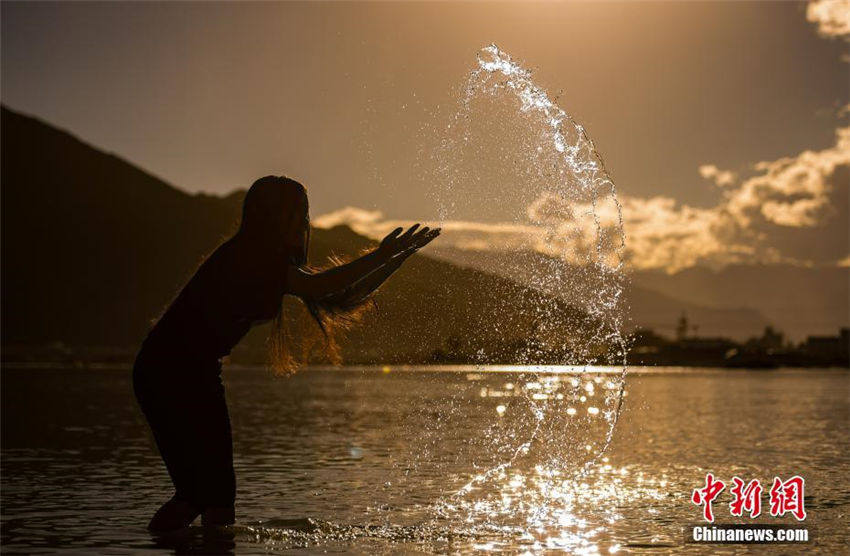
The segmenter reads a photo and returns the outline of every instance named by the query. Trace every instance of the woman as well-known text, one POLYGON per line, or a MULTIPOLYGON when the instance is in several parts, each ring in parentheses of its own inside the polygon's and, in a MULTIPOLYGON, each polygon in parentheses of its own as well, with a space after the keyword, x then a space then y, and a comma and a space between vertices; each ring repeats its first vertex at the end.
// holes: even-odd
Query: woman
POLYGON ((204 525, 225 525, 235 523, 236 480, 233 466, 231 429, 221 376, 221 361, 254 324, 275 320, 274 332, 270 342, 275 370, 291 373, 297 365, 283 339, 282 298, 286 293, 301 298, 326 337, 328 351, 334 351, 333 324, 345 324, 407 257, 439 235, 439 229, 398 228, 384 238, 378 248, 357 259, 322 272, 313 272, 306 266, 310 231, 306 188, 289 178, 269 176, 254 182, 244 199, 241 225, 237 233, 217 248, 203 263, 146 337, 133 367, 134 393, 149 423, 175 489, 175 495, 158 510, 147 527, 154 532, 186 527, 200 514, 204 525))

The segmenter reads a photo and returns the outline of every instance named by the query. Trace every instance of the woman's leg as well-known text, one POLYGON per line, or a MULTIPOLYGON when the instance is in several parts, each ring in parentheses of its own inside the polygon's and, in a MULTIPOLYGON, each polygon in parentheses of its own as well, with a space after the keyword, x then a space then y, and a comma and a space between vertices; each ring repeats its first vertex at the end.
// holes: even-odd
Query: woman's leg
POLYGON ((219 376, 212 383, 204 382, 204 395, 199 397, 196 409, 199 419, 197 420, 198 456, 200 472, 198 476, 203 525, 220 526, 233 524, 235 519, 236 478, 233 463, 232 430, 225 395, 225 391, 221 380, 219 376))
POLYGON ((148 527, 157 530, 186 527, 201 513, 204 525, 227 525, 235 522, 234 506, 236 489, 232 457, 232 434, 221 377, 203 376, 191 382, 182 381, 158 386, 154 395, 147 396, 142 406, 150 424, 158 447, 176 490, 175 495, 156 514, 148 527))
POLYGON ((225 526, 235 523, 235 505, 223 507, 210 507, 204 510, 202 514, 202 525, 207 526, 225 526))
POLYGON ((189 526, 197 517, 201 511, 187 501, 172 497, 169 501, 159 508, 149 523, 147 529, 153 532, 162 532, 185 528, 189 526))
POLYGON ((192 499, 192 490, 186 488, 187 479, 192 473, 191 464, 185 450, 186 436, 190 431, 186 430, 184 412, 178 408, 174 408, 165 395, 158 399, 149 399, 142 405, 159 451, 175 489, 175 495, 159 508, 148 525, 150 531, 164 531, 188 527, 202 511, 192 499))

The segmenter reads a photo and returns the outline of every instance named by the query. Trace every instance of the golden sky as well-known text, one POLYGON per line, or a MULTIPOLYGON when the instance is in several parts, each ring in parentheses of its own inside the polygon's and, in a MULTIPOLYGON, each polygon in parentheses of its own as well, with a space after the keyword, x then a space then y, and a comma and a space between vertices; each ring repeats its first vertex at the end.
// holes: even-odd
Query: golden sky
MULTIPOLYGON (((848 259, 846 106, 849 102, 847 2, 574 3, 2 3, 2 102, 66 129, 96 146, 118 154, 182 189, 222 193, 245 187, 262 174, 288 174, 309 187, 314 216, 325 215, 324 222, 357 220, 364 232, 378 233, 393 221, 436 218, 433 177, 428 157, 457 103, 458 92, 481 47, 493 42, 535 71, 535 80, 588 130, 623 197, 632 263, 639 267, 677 269, 695 264, 761 260, 832 264, 848 259)), ((535 246, 535 230, 509 212, 479 209, 455 214, 456 244, 482 245, 507 232, 517 244, 535 246)), ((494 183, 491 189, 454 192, 485 207, 515 183, 494 183)))

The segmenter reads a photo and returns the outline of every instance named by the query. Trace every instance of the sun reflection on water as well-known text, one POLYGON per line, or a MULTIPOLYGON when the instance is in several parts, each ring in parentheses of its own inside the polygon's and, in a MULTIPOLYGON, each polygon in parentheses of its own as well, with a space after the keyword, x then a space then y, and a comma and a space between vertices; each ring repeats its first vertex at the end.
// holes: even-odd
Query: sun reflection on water
POLYGON ((529 469, 504 468, 489 476, 478 475, 478 483, 444 502, 440 510, 443 515, 464 516, 463 520, 480 540, 473 545, 477 551, 499 551, 519 545, 528 553, 552 550, 562 550, 577 554, 616 553, 623 547, 605 536, 608 529, 623 518, 620 508, 664 499, 666 482, 663 478, 646 478, 639 472, 634 478, 627 467, 616 467, 603 457, 600 464, 579 474, 550 466, 536 465, 529 469))

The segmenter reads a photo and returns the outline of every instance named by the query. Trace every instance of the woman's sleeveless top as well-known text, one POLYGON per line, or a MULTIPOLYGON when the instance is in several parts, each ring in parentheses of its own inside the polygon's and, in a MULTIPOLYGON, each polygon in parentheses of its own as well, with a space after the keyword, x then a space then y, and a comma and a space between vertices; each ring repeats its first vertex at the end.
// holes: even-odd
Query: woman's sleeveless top
POLYGON ((155 369, 165 373, 221 372, 221 361, 247 333, 252 325, 273 319, 280 312, 282 297, 286 290, 286 263, 274 263, 247 256, 231 239, 218 248, 205 260, 148 334, 136 359, 136 367, 155 369))

